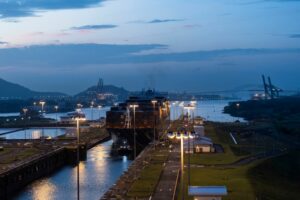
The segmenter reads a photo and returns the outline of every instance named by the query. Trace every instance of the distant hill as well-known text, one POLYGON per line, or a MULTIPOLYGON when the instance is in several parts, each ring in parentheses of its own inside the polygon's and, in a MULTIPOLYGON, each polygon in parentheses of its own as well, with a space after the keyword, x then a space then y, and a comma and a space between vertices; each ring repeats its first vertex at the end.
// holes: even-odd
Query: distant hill
MULTIPOLYGON (((110 93, 114 95, 118 96, 118 100, 122 100, 127 98, 130 92, 123 88, 124 87, 119 87, 112 85, 103 85, 102 90, 103 93, 110 93)), ((90 96, 93 93, 98 90, 98 86, 96 85, 94 86, 92 86, 82 92, 81 92, 76 95, 75 94, 75 98, 86 97, 90 96)))
POLYGON ((0 99, 22 99, 37 98, 44 99, 60 97, 66 97, 67 95, 62 93, 52 92, 39 92, 33 91, 25 87, 18 84, 12 83, 0 78, 0 99))

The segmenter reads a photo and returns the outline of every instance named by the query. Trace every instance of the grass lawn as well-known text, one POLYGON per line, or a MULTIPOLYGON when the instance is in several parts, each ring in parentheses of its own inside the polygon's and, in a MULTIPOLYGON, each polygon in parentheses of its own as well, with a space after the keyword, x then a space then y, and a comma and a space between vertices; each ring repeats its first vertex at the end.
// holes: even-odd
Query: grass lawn
POLYGON ((130 190, 127 194, 128 197, 138 197, 140 198, 145 197, 149 197, 152 193, 153 192, 158 181, 162 170, 163 170, 163 165, 161 164, 151 164, 145 168, 142 172, 140 177, 139 177, 137 181, 134 182, 130 190))
POLYGON ((141 174, 138 178, 133 184, 127 194, 127 197, 131 198, 135 197, 142 198, 148 197, 154 192, 156 185, 158 182, 161 174, 164 167, 163 163, 167 160, 168 156, 168 149, 160 149, 160 151, 157 150, 151 154, 152 157, 149 165, 148 165, 142 170, 141 174))
POLYGON ((216 129, 212 124, 208 124, 205 126, 205 130, 206 136, 211 138, 215 144, 221 144, 224 150, 224 153, 220 153, 202 154, 192 154, 191 157, 191 164, 227 164, 232 163, 238 160, 244 156, 237 156, 232 150, 230 146, 231 145, 233 145, 232 139, 230 137, 229 133, 226 132, 219 129, 216 129))
MULTIPOLYGON (((26 148, 18 150, 18 152, 11 153, 11 155, 7 156, 5 156, 5 159, 0 159, 0 164, 10 164, 16 161, 20 161, 32 156, 40 152, 38 149, 32 148, 26 148)), ((11 149, 6 150, 10 152, 14 151, 11 149)), ((1 157, 1 153, 0 155, 1 157)))
POLYGON ((297 200, 299 199, 300 191, 300 176, 299 172, 300 166, 300 151, 295 151, 288 154, 283 155, 276 158, 270 159, 260 163, 253 167, 248 170, 248 177, 254 188, 259 199, 274 200, 283 200, 281 199, 297 200))
MULTIPOLYGON (((109 134, 105 128, 90 128, 87 130, 81 130, 80 135, 80 141, 83 142, 88 142, 94 139, 97 139, 107 135, 108 137, 109 135, 109 134)), ((57 137, 63 139, 66 138, 66 135, 61 135, 57 137)))
MULTIPOLYGON (((244 200, 254 200, 255 198, 254 191, 250 182, 247 178, 247 173, 248 167, 241 167, 237 168, 226 169, 216 168, 191 168, 191 185, 196 186, 219 186, 226 185, 228 190, 229 195, 223 199, 239 200, 243 199, 244 200)), ((186 199, 194 199, 187 196, 187 187, 185 194, 186 199)), ((185 173, 185 183, 187 183, 187 173, 185 173)), ((179 193, 179 200, 181 196, 181 190, 179 193)))
POLYGON ((12 148, 4 148, 3 151, 0 151, 0 158, 2 155, 9 154, 11 151, 12 153, 12 148))
MULTIPOLYGON (((228 192, 228 196, 223 198, 229 200, 253 200, 257 197, 258 199, 275 200, 281 200, 286 199, 293 200, 297 200, 299 196, 300 177, 299 173, 300 163, 300 152, 298 151, 274 158, 254 163, 250 165, 234 168, 191 168, 191 185, 201 185, 205 186, 214 185, 223 185, 227 186, 228 192)), ((187 173, 185 173, 185 183, 187 183, 187 173)), ((186 199, 192 199, 191 197, 187 197, 187 191, 186 194, 186 199)), ((178 200, 181 196, 181 190, 179 193, 178 200)))

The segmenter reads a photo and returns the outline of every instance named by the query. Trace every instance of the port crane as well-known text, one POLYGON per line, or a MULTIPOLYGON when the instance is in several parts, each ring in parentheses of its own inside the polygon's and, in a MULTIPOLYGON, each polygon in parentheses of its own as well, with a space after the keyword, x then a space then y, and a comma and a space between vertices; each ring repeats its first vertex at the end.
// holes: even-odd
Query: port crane
POLYGON ((263 85, 264 87, 265 99, 272 99, 277 98, 279 97, 279 93, 283 91, 283 90, 277 87, 272 84, 271 79, 272 78, 268 77, 268 83, 267 83, 264 75, 262 75, 263 85))

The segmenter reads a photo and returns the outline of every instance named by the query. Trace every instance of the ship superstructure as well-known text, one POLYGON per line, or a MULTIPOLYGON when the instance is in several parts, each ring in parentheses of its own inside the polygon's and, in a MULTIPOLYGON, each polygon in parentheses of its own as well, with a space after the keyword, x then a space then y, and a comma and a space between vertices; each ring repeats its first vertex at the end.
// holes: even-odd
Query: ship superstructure
POLYGON ((156 139, 159 138, 161 129, 166 125, 169 119, 170 113, 169 106, 169 102, 165 96, 161 93, 157 93, 153 90, 149 90, 144 92, 130 96, 126 101, 117 105, 118 106, 111 107, 110 111, 107 111, 106 116, 106 125, 107 129, 111 134, 114 141, 114 146, 118 149, 124 151, 131 151, 133 147, 134 133, 134 128, 136 133, 136 142, 138 151, 142 150, 149 142, 153 141, 154 133, 154 128, 156 133, 156 139), (126 148, 125 148, 123 144, 126 144, 126 148))

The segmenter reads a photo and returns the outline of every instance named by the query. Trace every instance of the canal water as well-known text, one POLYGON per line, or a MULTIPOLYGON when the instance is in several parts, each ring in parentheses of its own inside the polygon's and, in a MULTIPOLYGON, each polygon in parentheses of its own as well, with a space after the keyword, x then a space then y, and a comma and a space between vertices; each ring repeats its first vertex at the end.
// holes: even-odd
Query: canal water
MULTIPOLYGON (((96 108, 82 108, 81 110, 85 115, 87 120, 96 120, 100 118, 101 117, 105 117, 106 115, 106 111, 107 111, 111 108, 107 106, 104 107, 100 108, 101 109, 94 107, 96 108)), ((64 116, 68 113, 58 112, 56 113, 46 113, 45 112, 44 117, 54 119, 60 120, 61 115, 62 116, 64 116)), ((0 117, 10 117, 19 116, 20 113, 0 113, 0 117)))
POLYGON ((203 101, 197 101, 195 109, 189 111, 182 106, 181 105, 187 106, 191 102, 171 102, 171 119, 177 119, 181 114, 185 113, 190 112, 190 115, 199 116, 203 117, 208 120, 210 121, 223 122, 233 122, 237 120, 244 122, 245 120, 241 118, 236 117, 232 117, 231 115, 224 113, 223 112, 225 106, 227 106, 230 101, 228 100, 207 100, 203 101))
MULTIPOLYGON (((88 151, 87 160, 80 162, 80 193, 81 199, 88 200, 98 200, 110 187, 128 167, 131 162, 127 157, 111 157, 109 152, 113 141, 109 141, 96 146, 88 151)), ((77 185, 76 167, 70 166, 66 166, 50 176, 36 181, 29 185, 13 198, 15 200, 74 200, 78 197, 76 191, 77 185)))
MULTIPOLYGON (((106 111, 107 111, 111 108, 106 106, 107 107, 99 108, 101 109, 94 107, 96 108, 82 108, 81 110, 85 115, 87 120, 96 120, 100 118, 101 117, 105 117, 106 115, 106 111)), ((43 115, 47 118, 50 118, 60 120, 60 117, 66 115, 66 113, 62 113, 58 112, 59 113, 48 113, 43 115)))

